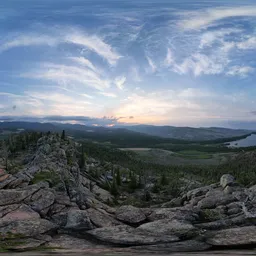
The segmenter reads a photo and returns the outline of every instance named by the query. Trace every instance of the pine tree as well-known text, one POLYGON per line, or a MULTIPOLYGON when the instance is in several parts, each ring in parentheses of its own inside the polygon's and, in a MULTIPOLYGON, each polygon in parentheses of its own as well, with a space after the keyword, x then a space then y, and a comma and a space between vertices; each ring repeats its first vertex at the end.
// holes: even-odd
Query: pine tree
POLYGON ((66 136, 65 134, 65 130, 62 131, 61 139, 64 140, 65 140, 66 136))
POLYGON ((113 181, 111 185, 110 192, 112 195, 117 196, 118 194, 118 190, 117 186, 116 181, 114 178, 113 181))
POLYGON ((169 184, 169 182, 164 172, 161 177, 160 184, 163 186, 165 186, 169 184))
POLYGON ((121 186, 121 178, 120 171, 118 168, 116 175, 116 182, 118 186, 121 186))
POLYGON ((9 153, 9 148, 4 140, 3 145, 3 153, 5 164, 5 169, 7 172, 9 168, 8 167, 8 159, 9 155, 10 151, 9 153))
POLYGON ((131 179, 129 185, 130 189, 135 190, 136 189, 138 185, 137 184, 137 180, 135 175, 133 174, 131 177, 131 179))
POLYGON ((79 167, 82 168, 85 166, 85 157, 84 148, 82 145, 81 153, 79 161, 79 167))

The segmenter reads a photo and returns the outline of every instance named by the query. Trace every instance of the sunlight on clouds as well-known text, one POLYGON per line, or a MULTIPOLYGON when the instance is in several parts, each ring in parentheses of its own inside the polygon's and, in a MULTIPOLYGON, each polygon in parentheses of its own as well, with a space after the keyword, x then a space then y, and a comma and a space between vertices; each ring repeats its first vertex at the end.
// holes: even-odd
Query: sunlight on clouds
POLYGON ((114 111, 114 115, 119 116, 126 116, 133 115, 135 119, 129 120, 127 117, 124 121, 130 123, 145 123, 164 124, 168 123, 183 124, 194 122, 198 122, 201 120, 206 120, 210 121, 215 119, 224 120, 243 117, 248 111, 248 100, 247 95, 234 94, 228 95, 222 94, 218 94, 208 90, 201 90, 193 88, 188 88, 188 89, 172 91, 171 90, 145 94, 133 94, 129 97, 126 100, 122 105, 114 111))
POLYGON ((171 91, 166 91, 162 92, 158 92, 140 95, 138 94, 133 94, 127 98, 123 104, 121 104, 119 108, 114 111, 114 115, 119 116, 135 116, 135 118, 126 120, 126 122, 142 122, 146 120, 150 120, 155 123, 162 121, 170 121, 178 117, 175 113, 176 109, 185 107, 187 109, 185 110, 192 109, 196 110, 200 107, 196 103, 181 99, 176 98, 177 92, 171 91))
POLYGON ((90 95, 83 93, 79 95, 85 97, 87 98, 92 99, 94 98, 94 97, 90 95))

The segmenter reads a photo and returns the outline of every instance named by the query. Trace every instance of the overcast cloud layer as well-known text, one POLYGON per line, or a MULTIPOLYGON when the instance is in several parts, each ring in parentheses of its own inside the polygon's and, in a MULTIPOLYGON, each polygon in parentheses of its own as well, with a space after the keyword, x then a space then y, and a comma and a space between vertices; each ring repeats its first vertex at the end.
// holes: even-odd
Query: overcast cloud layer
POLYGON ((97 0, 90 1, 74 0, 22 0, 0 1, 0 116, 41 118, 45 116, 58 116, 59 121, 64 121, 74 116, 75 122, 95 122, 104 124, 137 123, 203 126, 215 126, 231 123, 256 122, 256 85, 256 4, 254 0, 217 0, 213 1, 165 0, 131 0, 127 1, 97 0), (59 116, 68 116, 62 119, 59 116))

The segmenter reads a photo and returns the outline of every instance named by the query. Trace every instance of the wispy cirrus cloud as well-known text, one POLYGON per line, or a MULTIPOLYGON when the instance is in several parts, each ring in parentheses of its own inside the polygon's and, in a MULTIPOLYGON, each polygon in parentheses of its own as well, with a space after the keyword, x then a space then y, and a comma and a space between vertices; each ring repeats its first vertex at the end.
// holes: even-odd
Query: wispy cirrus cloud
POLYGON ((110 44, 108 44, 101 38, 97 35, 90 35, 86 34, 80 30, 73 28, 60 28, 57 30, 46 30, 39 34, 35 32, 30 32, 24 35, 20 34, 9 35, 6 39, 2 39, 0 43, 0 52, 6 51, 16 47, 47 46, 56 46, 62 44, 72 44, 83 47, 88 50, 95 53, 100 56, 104 59, 111 65, 115 65, 116 63, 122 56, 115 51, 110 44))
POLYGON ((234 66, 232 67, 231 67, 227 73, 227 75, 234 76, 238 76, 245 77, 249 75, 249 74, 254 72, 255 70, 255 69, 249 66, 234 66))
POLYGON ((245 63, 241 63, 238 65, 234 62, 231 56, 232 51, 238 50, 243 51, 247 49, 253 49, 254 45, 254 36, 247 36, 247 40, 240 36, 244 32, 242 29, 230 28, 225 28, 220 30, 213 30, 207 31, 198 35, 200 44, 194 48, 194 52, 193 52, 182 60, 176 60, 175 56, 172 50, 169 47, 166 56, 163 62, 165 67, 169 67, 171 71, 183 75, 191 73, 197 77, 203 75, 216 75, 222 74, 230 76, 238 76, 245 77, 250 74, 251 74, 256 70, 245 63))
POLYGON ((6 40, 0 40, 4 42, 2 42, 0 46, 0 52, 6 51, 11 49, 14 48, 19 47, 38 46, 44 46, 42 45, 51 46, 55 46, 59 43, 59 39, 48 35, 43 35, 31 33, 30 33, 26 35, 15 35, 11 36, 6 40))
POLYGON ((111 81, 107 79, 102 78, 100 75, 89 69, 82 68, 77 66, 65 65, 50 63, 44 63, 37 69, 23 74, 20 76, 27 78, 33 79, 48 80, 54 82, 58 84, 65 85, 73 84, 90 87, 94 88, 98 90, 103 90, 110 87, 111 81))
POLYGON ((147 69, 146 67, 146 72, 151 73, 155 73, 157 71, 157 67, 155 63, 154 62, 150 57, 146 56, 146 58, 148 62, 149 67, 147 69))
POLYGON ((115 86, 116 85, 118 89, 123 90, 124 89, 124 85, 126 81, 126 77, 124 76, 119 76, 121 77, 117 77, 114 82, 115 82, 115 86))
POLYGON ((244 50, 251 49, 256 49, 256 36, 251 36, 253 37, 250 37, 247 39, 238 43, 237 42, 237 47, 240 49, 244 50))
POLYGON ((199 47, 201 49, 208 47, 212 47, 213 44, 217 42, 216 41, 222 44, 225 42, 225 37, 227 36, 240 34, 243 32, 241 29, 231 28, 227 28, 223 29, 220 29, 216 30, 208 31, 202 34, 199 47))
POLYGON ((173 54, 170 48, 167 49, 167 54, 165 59, 164 62, 164 66, 168 67, 172 65, 175 61, 174 60, 173 54))
POLYGON ((113 98, 117 98, 117 95, 113 93, 109 92, 99 92, 99 94, 104 95, 102 96, 113 98))
MULTIPOLYGON (((54 92, 49 94, 50 93, 44 92, 25 92, 25 95, 30 96, 28 97, 44 101, 48 101, 56 103, 74 104, 75 100, 75 98, 64 94, 54 92)), ((76 102, 83 105, 88 105, 92 104, 91 102, 82 100, 80 99, 79 101, 76 97, 76 102)))
POLYGON ((73 33, 67 34, 64 38, 64 42, 69 42, 73 44, 80 45, 96 53, 100 56, 107 60, 110 65, 115 65, 116 63, 121 57, 110 45, 106 43, 99 37, 95 35, 91 36, 89 36, 85 34, 80 31, 75 30, 73 33))
POLYGON ((190 12, 183 13, 184 17, 190 16, 190 18, 188 19, 183 20, 179 22, 180 27, 186 30, 197 29, 199 29, 207 27, 210 25, 215 23, 220 20, 228 18, 240 17, 244 17, 248 16, 251 17, 255 17, 256 15, 256 6, 254 5, 252 6, 230 7, 226 7, 212 8, 198 11, 190 12))
POLYGON ((98 72, 98 70, 93 64, 91 61, 83 57, 69 57, 68 59, 77 63, 83 66, 87 67, 96 72, 98 72))
POLYGON ((27 91, 22 94, 0 93, 0 101, 3 102, 4 110, 0 113, 7 115, 22 115, 20 116, 29 115, 40 115, 38 116, 47 115, 56 115, 61 112, 65 111, 65 115, 81 115, 90 114, 94 109, 94 111, 100 107, 96 104, 92 104, 89 100, 85 100, 82 96, 78 96, 75 94, 69 94, 69 95, 52 91, 35 90, 31 91, 27 91), (15 109, 12 107, 15 106, 15 109))

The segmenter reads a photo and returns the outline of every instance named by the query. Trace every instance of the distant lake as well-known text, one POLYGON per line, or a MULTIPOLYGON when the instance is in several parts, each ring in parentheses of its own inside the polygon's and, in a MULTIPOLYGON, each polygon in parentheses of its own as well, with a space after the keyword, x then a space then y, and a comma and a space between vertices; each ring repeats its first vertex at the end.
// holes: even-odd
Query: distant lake
POLYGON ((243 139, 235 141, 230 142, 228 145, 228 147, 245 147, 256 146, 256 135, 254 134, 251 135, 243 139))

